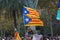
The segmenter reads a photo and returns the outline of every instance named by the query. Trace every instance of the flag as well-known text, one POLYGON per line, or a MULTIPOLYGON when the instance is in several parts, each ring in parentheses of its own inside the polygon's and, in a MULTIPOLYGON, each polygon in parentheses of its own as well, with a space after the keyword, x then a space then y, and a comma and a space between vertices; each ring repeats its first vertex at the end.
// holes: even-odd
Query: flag
POLYGON ((29 13, 27 15, 28 17, 33 18, 40 18, 39 15, 39 11, 35 10, 31 8, 25 7, 29 13))
POLYGON ((57 15, 56 19, 59 20, 60 20, 60 10, 57 11, 57 15))
POLYGON ((39 16, 39 12, 38 11, 27 7, 23 7, 22 9, 23 17, 25 15, 29 17, 30 18, 41 18, 39 16))
POLYGON ((44 26, 43 23, 43 21, 38 18, 40 18, 39 13, 39 11, 33 9, 28 7, 23 7, 22 10, 23 18, 25 27, 26 26, 44 26))
POLYGON ((20 36, 19 37, 19 33, 15 30, 15 32, 14 36, 15 40, 22 40, 20 36))
POLYGON ((57 15, 56 19, 59 20, 60 20, 60 2, 59 0, 58 6, 57 15))
POLYGON ((60 0, 58 3, 58 10, 60 7, 60 0))

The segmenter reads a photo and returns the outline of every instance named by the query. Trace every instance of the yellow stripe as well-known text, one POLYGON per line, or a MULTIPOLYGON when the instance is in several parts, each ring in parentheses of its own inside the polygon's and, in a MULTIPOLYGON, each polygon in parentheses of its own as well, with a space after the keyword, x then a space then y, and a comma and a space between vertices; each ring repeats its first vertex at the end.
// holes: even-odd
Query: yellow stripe
POLYGON ((30 18, 41 18, 38 16, 28 14, 25 16, 28 16, 30 18))
POLYGON ((31 24, 43 24, 42 20, 41 22, 28 22, 31 24))
POLYGON ((27 26, 44 26, 43 23, 39 24, 35 24, 31 23, 31 24, 24 25, 27 26))

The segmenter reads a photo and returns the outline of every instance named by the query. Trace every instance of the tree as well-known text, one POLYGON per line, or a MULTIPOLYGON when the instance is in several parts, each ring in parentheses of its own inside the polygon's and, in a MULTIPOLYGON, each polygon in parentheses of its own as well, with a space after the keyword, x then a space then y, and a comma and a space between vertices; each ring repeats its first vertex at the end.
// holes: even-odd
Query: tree
MULTIPOLYGON (((17 15, 18 10, 20 10, 19 3, 21 0, 1 0, 0 3, 1 4, 0 7, 1 11, 0 9, 0 26, 2 31, 8 31, 10 28, 10 26, 12 30, 13 28, 11 27, 14 27, 14 24, 13 21, 14 23, 13 18, 13 13, 12 12, 13 8, 17 8, 15 9, 17 10, 16 13, 17 15), (14 4, 14 7, 13 6, 14 4)), ((18 13, 19 14, 15 17, 20 17, 18 15, 21 13, 18 13)))
POLYGON ((60 24, 60 21, 58 21, 55 19, 55 16, 56 16, 57 4, 58 3, 58 0, 24 0, 24 2, 22 0, 0 0, 0 26, 1 27, 0 30, 3 30, 4 29, 4 31, 6 31, 9 30, 11 28, 11 29, 14 29, 12 27, 14 27, 14 23, 13 23, 14 21, 13 21, 13 13, 12 13, 12 10, 13 10, 13 4, 15 9, 16 8, 16 20, 17 20, 17 28, 18 28, 19 32, 21 31, 22 34, 24 30, 23 29, 24 29, 23 18, 21 11, 23 11, 21 9, 22 8, 22 5, 27 6, 27 7, 30 7, 34 9, 39 9, 39 10, 42 9, 42 12, 40 16, 41 18, 44 22, 46 28, 44 28, 45 29, 45 33, 47 33, 47 34, 50 33, 50 22, 52 22, 53 30, 54 33, 57 33, 57 30, 58 32, 60 31, 58 31, 59 30, 59 26, 60 26, 59 24, 60 24), (49 30, 48 33, 47 30, 49 30), (50 19, 51 17, 52 19, 50 19), (52 16, 50 17, 50 16, 52 16), (20 29, 22 29, 20 30, 20 29), (56 29, 56 31, 55 30, 56 29), (23 31, 22 30, 23 30, 23 31))

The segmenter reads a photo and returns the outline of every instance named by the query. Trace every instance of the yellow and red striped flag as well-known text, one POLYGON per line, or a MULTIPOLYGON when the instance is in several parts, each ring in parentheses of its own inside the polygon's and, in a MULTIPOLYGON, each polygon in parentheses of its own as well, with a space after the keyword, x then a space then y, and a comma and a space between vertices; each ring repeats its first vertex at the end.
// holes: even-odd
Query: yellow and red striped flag
POLYGON ((41 20, 37 19, 33 19, 25 26, 43 26, 43 22, 41 20))
POLYGON ((27 14, 26 15, 30 18, 40 18, 39 15, 39 11, 35 10, 31 8, 25 7, 29 13, 27 14))
POLYGON ((14 36, 15 40, 22 40, 18 32, 15 30, 15 32, 14 36))
POLYGON ((43 21, 38 18, 40 18, 39 13, 39 11, 33 9, 28 7, 23 7, 22 11, 24 20, 24 25, 27 26, 44 26, 43 21))

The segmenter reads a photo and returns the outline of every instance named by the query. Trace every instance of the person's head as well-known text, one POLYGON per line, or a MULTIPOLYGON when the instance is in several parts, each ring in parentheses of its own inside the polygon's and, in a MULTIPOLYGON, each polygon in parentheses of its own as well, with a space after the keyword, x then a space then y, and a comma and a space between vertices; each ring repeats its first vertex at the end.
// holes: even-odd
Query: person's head
POLYGON ((27 27, 27 32, 31 31, 31 30, 30 26, 28 29, 27 27))
POLYGON ((14 31, 16 32, 17 30, 15 27, 14 31))
POLYGON ((35 30, 34 29, 33 34, 37 34, 37 31, 35 30))

